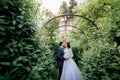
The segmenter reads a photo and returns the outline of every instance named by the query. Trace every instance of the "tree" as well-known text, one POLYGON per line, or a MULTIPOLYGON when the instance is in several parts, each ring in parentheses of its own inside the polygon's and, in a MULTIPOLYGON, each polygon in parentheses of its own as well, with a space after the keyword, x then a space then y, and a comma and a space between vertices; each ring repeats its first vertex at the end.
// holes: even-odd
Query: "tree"
POLYGON ((65 2, 63 2, 62 5, 61 4, 59 11, 60 9, 60 14, 64 14, 67 13, 68 9, 67 3, 65 2))
POLYGON ((70 7, 68 8, 73 9, 76 5, 77 7, 77 2, 75 0, 71 0, 69 1, 70 7))

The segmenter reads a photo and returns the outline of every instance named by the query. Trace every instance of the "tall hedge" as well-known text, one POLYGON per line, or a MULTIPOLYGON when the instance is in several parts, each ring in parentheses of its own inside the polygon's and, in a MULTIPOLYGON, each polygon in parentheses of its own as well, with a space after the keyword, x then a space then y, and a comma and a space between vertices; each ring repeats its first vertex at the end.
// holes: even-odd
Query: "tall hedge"
POLYGON ((35 16, 37 7, 32 7, 35 6, 35 1, 21 0, 1 0, 0 3, 0 79, 3 80, 24 80, 28 78, 28 76, 30 80, 31 79, 33 78, 28 75, 31 74, 32 67, 35 66, 38 62, 38 60, 36 56, 37 55, 39 51, 37 51, 39 47, 37 40, 35 37, 35 24, 34 20, 36 15, 35 16), (32 12, 34 13, 31 13, 32 12))
POLYGON ((73 43, 79 46, 78 49, 80 51, 77 55, 76 53, 76 58, 78 58, 78 64, 80 64, 80 68, 83 74, 85 80, 120 80, 120 62, 120 22, 120 5, 119 0, 86 0, 86 1, 75 9, 75 10, 77 13, 78 14, 82 14, 87 17, 91 19, 97 25, 99 29, 98 31, 93 28, 95 27, 88 22, 88 21, 82 19, 75 25, 80 29, 84 31, 86 35, 79 34, 80 32, 76 31, 78 32, 78 35, 76 34, 73 35, 74 39, 76 39, 76 43, 73 43), (81 58, 78 57, 81 56, 81 58))
MULTIPOLYGON (((55 55, 53 58, 54 52, 55 54, 53 47, 54 49, 54 43, 48 42, 50 41, 41 37, 43 36, 46 38, 48 38, 48 36, 41 35, 44 34, 38 31, 36 31, 40 29, 36 26, 39 26, 35 23, 41 23, 43 22, 38 22, 41 15, 40 14, 40 3, 35 1, 38 1, 36 0, 1 0, 0 3, 0 80, 54 80, 58 77, 54 75, 57 75, 56 69, 55 55)), ((41 0, 37 0, 39 1, 41 0)))

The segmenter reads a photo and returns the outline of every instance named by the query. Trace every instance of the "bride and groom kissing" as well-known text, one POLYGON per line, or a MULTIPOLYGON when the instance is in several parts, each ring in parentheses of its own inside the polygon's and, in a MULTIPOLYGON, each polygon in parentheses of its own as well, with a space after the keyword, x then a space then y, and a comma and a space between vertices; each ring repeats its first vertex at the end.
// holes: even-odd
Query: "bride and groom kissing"
POLYGON ((77 65, 73 59, 72 56, 73 58, 73 53, 69 42, 60 42, 59 44, 60 46, 57 51, 57 63, 59 70, 59 79, 57 80, 83 80, 83 78, 77 65))

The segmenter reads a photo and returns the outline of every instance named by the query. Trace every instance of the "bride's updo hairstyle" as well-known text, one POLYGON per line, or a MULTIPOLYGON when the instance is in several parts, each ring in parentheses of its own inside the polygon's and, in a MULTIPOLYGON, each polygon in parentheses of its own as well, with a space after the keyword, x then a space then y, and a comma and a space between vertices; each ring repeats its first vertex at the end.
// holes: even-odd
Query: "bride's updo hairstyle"
POLYGON ((70 42, 67 42, 67 47, 70 48, 70 42))

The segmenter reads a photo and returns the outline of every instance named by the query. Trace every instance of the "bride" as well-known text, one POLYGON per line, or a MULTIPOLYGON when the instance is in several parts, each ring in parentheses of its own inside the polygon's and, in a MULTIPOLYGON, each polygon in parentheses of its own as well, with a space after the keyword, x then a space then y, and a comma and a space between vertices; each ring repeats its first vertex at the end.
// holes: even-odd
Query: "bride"
POLYGON ((72 60, 73 54, 73 53, 70 47, 70 43, 66 43, 66 48, 64 50, 64 54, 65 52, 64 57, 65 58, 62 72, 61 79, 59 80, 83 80, 83 78, 77 65, 73 59, 72 60))

